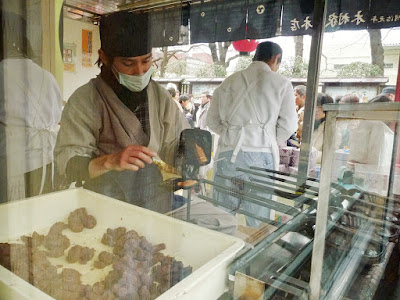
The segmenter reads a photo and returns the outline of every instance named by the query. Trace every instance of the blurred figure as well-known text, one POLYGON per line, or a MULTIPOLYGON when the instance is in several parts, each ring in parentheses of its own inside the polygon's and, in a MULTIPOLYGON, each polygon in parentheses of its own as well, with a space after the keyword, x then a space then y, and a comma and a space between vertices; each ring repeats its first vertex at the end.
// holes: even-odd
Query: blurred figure
POLYGON ((392 87, 391 86, 383 88, 382 93, 381 91, 381 95, 385 95, 392 101, 396 100, 395 99, 396 90, 395 87, 392 87))
POLYGON ((386 87, 384 88, 383 88, 382 92, 375 97, 369 100, 368 103, 387 102, 394 102, 395 96, 396 91, 394 87, 386 87))
POLYGON ((212 95, 210 92, 206 91, 201 94, 201 104, 197 112, 196 117, 196 121, 197 127, 204 130, 208 130, 208 128, 206 124, 206 119, 209 108, 211 103, 210 102, 212 99, 212 95))
POLYGON ((368 103, 372 103, 387 102, 393 102, 388 95, 384 94, 380 94, 375 97, 371 99, 370 99, 368 103))
POLYGON ((347 94, 342 97, 341 98, 339 103, 359 103, 360 101, 359 97, 355 94, 347 94))
POLYGON ((0 19, 2 23, 4 44, 0 46, 0 83, 2 87, 0 91, 0 150, 0 167, 8 172, 0 180, 8 186, 3 186, 0 191, 0 202, 20 199, 52 191, 54 169, 53 164, 53 151, 55 146, 57 133, 62 111, 62 98, 58 84, 53 75, 32 61, 29 56, 32 52, 29 40, 25 34, 27 26, 26 20, 20 16, 9 12, 1 11, 0 19))
MULTIPOLYGON (((336 144, 339 149, 348 149, 350 146, 350 133, 359 125, 359 120, 355 119, 338 119, 336 127, 336 144)), ((360 101, 359 97, 355 94, 347 94, 342 96, 339 103, 342 104, 352 104, 359 103, 360 101)))
POLYGON ((183 95, 179 97, 179 102, 181 105, 183 109, 183 114, 184 114, 186 119, 191 127, 192 128, 194 128, 193 116, 192 116, 190 108, 190 100, 189 96, 185 95, 183 95))
POLYGON ((332 97, 327 94, 323 93, 319 93, 317 99, 317 105, 315 113, 315 115, 314 132, 312 138, 311 146, 318 150, 318 154, 317 163, 320 164, 321 162, 322 156, 322 152, 324 133, 325 120, 326 118, 325 113, 323 110, 323 105, 325 104, 334 103, 332 97))
POLYGON ((302 130, 304 115, 304 108, 306 96, 306 86, 302 85, 297 85, 294 89, 295 99, 297 108, 296 108, 298 115, 298 128, 296 133, 296 137, 299 143, 300 141, 301 143, 302 130))
POLYGON ((167 86, 167 90, 171 96, 173 101, 175 102, 178 107, 179 111, 183 113, 183 109, 180 103, 179 102, 179 95, 178 97, 176 96, 180 94, 177 92, 176 85, 169 83, 167 86))
POLYGON ((192 94, 187 94, 187 97, 188 95, 190 101, 189 102, 187 105, 187 112, 188 110, 191 114, 193 118, 195 112, 193 111, 195 111, 194 98, 192 94))
POLYGON ((335 104, 339 104, 343 96, 340 95, 335 97, 334 102, 335 104))

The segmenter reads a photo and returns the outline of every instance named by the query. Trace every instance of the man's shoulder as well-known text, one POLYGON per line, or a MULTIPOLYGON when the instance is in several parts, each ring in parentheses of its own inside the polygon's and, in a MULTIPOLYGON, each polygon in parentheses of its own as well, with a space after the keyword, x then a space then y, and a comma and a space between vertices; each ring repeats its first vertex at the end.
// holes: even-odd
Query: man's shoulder
POLYGON ((168 99, 170 95, 168 91, 161 85, 152 79, 149 84, 149 88, 153 89, 154 92, 160 96, 162 96, 158 99, 161 100, 168 99))
POLYGON ((90 81, 76 89, 69 98, 66 106, 77 105, 81 106, 93 103, 95 96, 96 91, 95 93, 94 81, 97 79, 91 79, 90 81))
POLYGON ((87 93, 92 93, 92 89, 94 88, 94 81, 97 79, 91 79, 90 81, 76 89, 72 94, 70 97, 70 99, 81 95, 87 95, 87 93))

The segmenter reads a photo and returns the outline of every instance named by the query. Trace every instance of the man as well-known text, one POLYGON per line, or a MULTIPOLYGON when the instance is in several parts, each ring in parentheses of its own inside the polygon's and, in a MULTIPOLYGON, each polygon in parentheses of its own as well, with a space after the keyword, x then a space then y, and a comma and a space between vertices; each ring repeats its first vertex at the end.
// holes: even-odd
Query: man
POLYGON ((389 98, 393 103, 395 99, 395 96, 396 92, 395 87, 389 87, 391 86, 387 87, 386 87, 382 89, 381 95, 385 95, 388 99, 389 98))
MULTIPOLYGON (((286 141, 297 129, 297 116, 292 85, 288 79, 277 73, 282 57, 282 50, 280 46, 271 42, 263 42, 258 45, 253 61, 247 69, 236 73, 229 77, 214 91, 213 98, 207 117, 206 125, 220 136, 218 148, 219 154, 215 162, 216 170, 215 181, 227 187, 242 189, 241 179, 248 181, 248 176, 244 173, 236 171, 237 166, 248 169, 251 165, 276 170, 279 166, 279 155, 278 144, 286 141), (230 176, 231 180, 224 179, 219 176, 230 176)), ((270 215, 269 209, 225 194, 220 194, 218 199, 231 208, 227 210, 234 214, 238 208, 265 219, 269 219, 270 215)), ((261 221, 246 215, 247 226, 257 227, 261 221)), ((265 199, 271 195, 261 194, 265 199)))
MULTIPOLYGON (((177 107, 166 90, 150 78, 153 72, 152 64, 151 41, 148 36, 150 32, 148 15, 122 11, 102 17, 100 21, 100 30, 101 48, 99 52, 100 75, 74 92, 63 111, 60 130, 55 151, 55 156, 60 176, 68 179, 66 183, 84 181, 84 187, 117 199, 162 213, 169 212, 173 207, 172 189, 163 184, 162 176, 156 165, 152 163, 152 158, 158 156, 168 164, 174 166, 181 132, 190 127, 184 116, 177 107)), ((236 230, 236 220, 227 214, 207 203, 201 203, 192 209, 191 222, 210 228, 233 234, 236 230)), ((183 219, 187 214, 178 211, 174 216, 183 219)))
POLYGON ((297 85, 294 89, 295 100, 297 108, 298 118, 298 129, 296 135, 297 138, 299 142, 301 141, 302 131, 303 122, 304 116, 304 108, 306 97, 306 86, 302 85, 297 85))
POLYGON ((185 95, 181 95, 179 98, 179 102, 183 110, 183 113, 186 119, 191 127, 192 129, 194 126, 193 117, 191 113, 191 104, 189 96, 185 95))
POLYGON ((178 94, 179 95, 179 93, 175 87, 171 86, 167 87, 167 89, 172 98, 176 104, 179 110, 183 113, 183 109, 180 103, 179 102, 179 97, 177 99, 176 95, 178 94))
POLYGON ((211 96, 210 92, 206 91, 201 94, 201 104, 196 114, 196 117, 197 127, 204 130, 208 130, 207 126, 206 125, 206 121, 207 113, 209 109, 210 105, 210 101, 212 98, 212 94, 211 96))
POLYGON ((74 92, 63 111, 60 130, 55 151, 59 174, 68 177, 68 182, 77 181, 85 181, 85 187, 100 193, 160 212, 166 212, 171 209, 172 193, 161 186, 162 177, 156 165, 152 163, 152 158, 158 156, 168 164, 173 165, 181 131, 189 126, 182 113, 180 113, 167 91, 151 79, 153 68, 151 41, 148 36, 148 15, 123 11, 103 17, 100 22, 101 47, 99 54, 100 75, 74 92))

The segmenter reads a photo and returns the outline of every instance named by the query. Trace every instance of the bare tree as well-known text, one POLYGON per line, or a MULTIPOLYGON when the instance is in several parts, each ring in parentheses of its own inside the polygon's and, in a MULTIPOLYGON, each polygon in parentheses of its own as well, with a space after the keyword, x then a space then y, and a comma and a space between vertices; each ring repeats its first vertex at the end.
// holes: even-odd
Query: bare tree
POLYGON ((304 39, 304 36, 302 35, 298 36, 294 36, 295 48, 295 57, 301 57, 299 58, 303 59, 304 39))
POLYGON ((169 50, 167 45, 161 48, 160 49, 162 53, 162 57, 160 57, 154 60, 155 63, 160 62, 158 65, 160 69, 160 76, 162 79, 165 75, 165 73, 169 60, 174 56, 177 60, 176 54, 179 53, 187 53, 191 51, 194 48, 198 47, 198 45, 194 45, 192 46, 186 50, 179 49, 169 50))
POLYGON ((229 65, 232 60, 240 56, 239 54, 233 56, 227 59, 227 53, 229 46, 233 43, 229 42, 219 42, 215 43, 208 43, 211 53, 214 64, 222 66, 225 70, 229 65))
POLYGON ((371 56, 372 60, 371 62, 373 65, 377 65, 382 71, 382 75, 384 71, 384 50, 382 44, 381 32, 380 29, 368 29, 368 31, 370 38, 371 56))

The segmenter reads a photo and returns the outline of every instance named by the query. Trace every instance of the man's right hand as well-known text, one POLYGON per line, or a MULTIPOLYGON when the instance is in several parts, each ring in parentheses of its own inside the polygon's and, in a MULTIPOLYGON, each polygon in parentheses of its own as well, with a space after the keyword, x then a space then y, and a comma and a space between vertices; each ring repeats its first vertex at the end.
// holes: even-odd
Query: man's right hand
POLYGON ((134 145, 130 145, 120 152, 112 154, 106 155, 101 156, 92 160, 89 165, 89 174, 90 178, 94 178, 102 175, 109 171, 113 170, 118 171, 128 170, 137 171, 141 168, 144 168, 146 163, 151 165, 152 161, 152 157, 158 156, 156 152, 146 147, 134 145))

